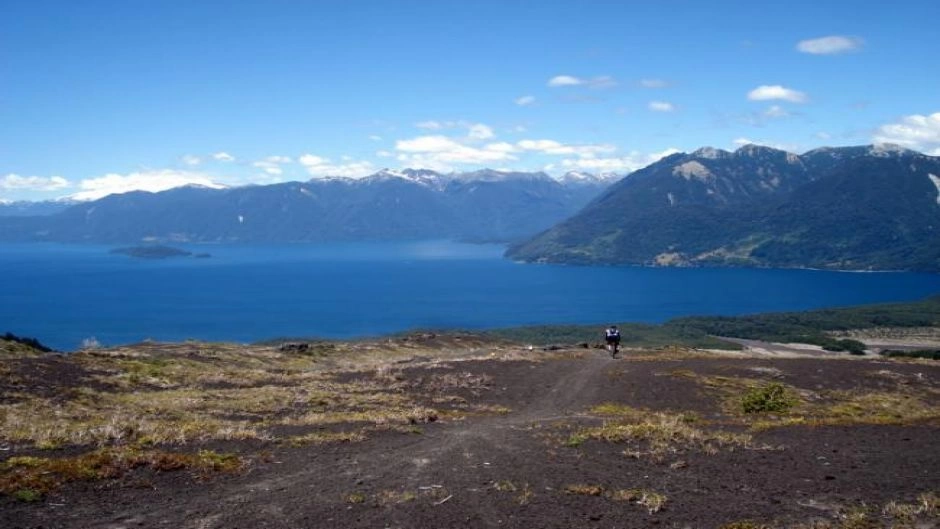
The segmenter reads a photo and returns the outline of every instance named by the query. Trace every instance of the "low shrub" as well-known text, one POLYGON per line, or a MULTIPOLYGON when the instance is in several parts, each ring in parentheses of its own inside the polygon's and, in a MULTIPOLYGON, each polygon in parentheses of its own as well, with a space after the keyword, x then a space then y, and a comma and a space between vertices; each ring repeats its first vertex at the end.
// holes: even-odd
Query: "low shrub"
POLYGON ((754 388, 748 391, 741 399, 742 411, 747 414, 756 413, 772 413, 783 412, 788 410, 795 405, 796 401, 789 393, 784 385, 777 383, 771 383, 766 385, 754 388))

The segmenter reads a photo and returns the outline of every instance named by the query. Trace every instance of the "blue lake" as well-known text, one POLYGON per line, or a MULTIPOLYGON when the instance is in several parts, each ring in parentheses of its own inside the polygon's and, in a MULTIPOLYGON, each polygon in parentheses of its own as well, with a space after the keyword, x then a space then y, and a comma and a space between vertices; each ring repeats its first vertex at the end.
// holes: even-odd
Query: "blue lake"
POLYGON ((44 244, 0 244, 0 330, 34 338, 61 350, 75 350, 85 338, 94 337, 107 346, 150 338, 163 341, 193 339, 247 342, 276 337, 349 337, 375 335, 417 328, 486 328, 545 323, 661 322, 682 315, 729 315, 920 299, 940 292, 940 275, 908 273, 847 273, 804 270, 612 267, 585 267, 519 264, 502 259, 503 246, 429 242, 295 245, 176 245, 191 251, 211 253, 208 259, 182 258, 143 260, 109 253, 111 246, 44 244))

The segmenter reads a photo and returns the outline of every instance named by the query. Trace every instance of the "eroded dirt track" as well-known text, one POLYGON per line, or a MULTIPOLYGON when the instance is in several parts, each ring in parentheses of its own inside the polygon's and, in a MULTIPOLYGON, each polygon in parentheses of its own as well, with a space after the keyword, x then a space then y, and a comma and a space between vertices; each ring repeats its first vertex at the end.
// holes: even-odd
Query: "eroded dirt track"
MULTIPOLYGON (((471 360, 427 367, 401 367, 396 376, 415 393, 428 391, 422 384, 430 370, 487 378, 485 386, 461 392, 468 400, 509 409, 420 425, 420 433, 377 432, 362 442, 308 446, 240 447, 271 452, 239 474, 194 481, 182 473, 137 473, 115 481, 73 484, 36 505, 3 500, 2 527, 86 527, 285 528, 308 527, 716 527, 749 519, 784 528, 823 519, 835 524, 848 510, 916 500, 919 494, 940 491, 940 451, 935 448, 940 425, 931 420, 900 424, 798 424, 755 432, 747 445, 709 449, 669 441, 664 450, 653 452, 644 441, 609 442, 591 437, 572 442, 572 434, 611 421, 591 408, 609 402, 653 413, 694 414, 696 425, 736 433, 747 429, 728 415, 726 400, 702 382, 748 380, 781 381, 810 395, 829 387, 840 390, 909 387, 934 398, 927 405, 940 405, 940 367, 920 364, 799 359, 732 359, 612 360, 599 353, 588 352, 540 361, 471 360), (648 491, 661 495, 665 502, 655 510, 635 497, 617 497, 617 491, 648 491)), ((922 527, 937 527, 937 517, 919 518, 922 527)))

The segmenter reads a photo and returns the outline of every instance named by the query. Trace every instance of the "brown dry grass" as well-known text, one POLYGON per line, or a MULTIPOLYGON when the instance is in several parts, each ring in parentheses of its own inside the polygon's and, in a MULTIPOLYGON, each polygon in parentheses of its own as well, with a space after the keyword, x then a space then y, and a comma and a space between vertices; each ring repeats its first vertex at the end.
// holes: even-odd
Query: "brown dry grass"
POLYGON ((106 448, 76 456, 51 458, 27 456, 12 457, 0 464, 0 493, 8 494, 26 500, 44 495, 66 483, 74 481, 116 478, 135 468, 147 467, 157 471, 171 471, 188 469, 200 474, 211 472, 237 472, 246 464, 245 460, 232 454, 222 454, 212 451, 204 450, 193 453, 182 453, 157 450, 141 450, 126 448, 106 448))
POLYGON ((666 454, 689 450, 699 450, 706 453, 713 454, 723 450, 732 450, 738 447, 751 448, 751 435, 715 430, 707 430, 696 425, 698 419, 694 414, 659 412, 639 409, 612 403, 607 403, 592 408, 589 413, 611 418, 601 426, 582 428, 571 435, 565 444, 569 446, 578 446, 585 441, 591 439, 614 443, 622 443, 634 445, 634 449, 629 449, 624 453, 635 456, 651 456, 655 459, 660 459, 666 454))

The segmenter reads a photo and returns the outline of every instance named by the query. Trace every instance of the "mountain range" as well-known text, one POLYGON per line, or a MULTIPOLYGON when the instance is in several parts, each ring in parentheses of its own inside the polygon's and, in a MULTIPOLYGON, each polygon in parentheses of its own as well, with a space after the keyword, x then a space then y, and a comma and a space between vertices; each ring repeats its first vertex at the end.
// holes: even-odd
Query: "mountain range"
MULTIPOLYGON (((155 193, 140 191, 113 195, 60 208, 49 206, 51 214, 0 216, 0 240, 118 243, 158 242, 284 242, 442 238, 458 240, 506 242, 529 237, 574 214, 612 182, 615 176, 571 173, 558 180, 542 173, 484 170, 466 173, 443 174, 428 170, 385 170, 362 179, 334 178, 222 189, 188 186, 155 193)), ((44 210, 37 204, 34 211, 44 210)))
POLYGON ((517 260, 533 262, 631 264, 674 266, 716 265, 721 266, 800 267, 861 270, 915 270, 940 271, 940 159, 895 146, 879 145, 816 149, 800 155, 762 146, 747 145, 733 152, 710 148, 668 156, 618 181, 572 217, 522 243, 511 246, 506 255, 517 260))

